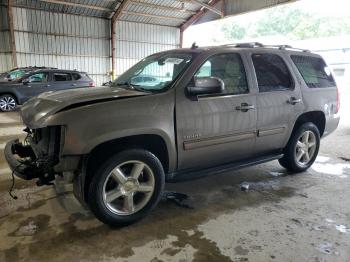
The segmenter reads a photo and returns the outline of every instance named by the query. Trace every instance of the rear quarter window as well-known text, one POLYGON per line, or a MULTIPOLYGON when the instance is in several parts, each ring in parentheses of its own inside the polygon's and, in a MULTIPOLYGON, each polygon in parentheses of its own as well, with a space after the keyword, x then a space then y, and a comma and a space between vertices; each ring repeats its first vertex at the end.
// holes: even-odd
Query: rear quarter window
POLYGON ((303 56, 292 55, 291 58, 309 88, 321 88, 332 87, 337 86, 330 70, 322 58, 317 57, 303 56))
POLYGON ((76 73, 72 73, 72 76, 73 80, 78 80, 82 78, 80 74, 76 73))

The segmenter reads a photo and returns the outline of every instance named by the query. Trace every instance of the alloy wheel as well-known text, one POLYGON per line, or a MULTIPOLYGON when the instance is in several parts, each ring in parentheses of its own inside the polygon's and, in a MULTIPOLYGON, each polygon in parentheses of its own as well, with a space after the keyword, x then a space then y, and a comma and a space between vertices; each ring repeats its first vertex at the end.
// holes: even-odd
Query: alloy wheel
POLYGON ((103 200, 106 207, 112 212, 118 215, 130 215, 135 213, 145 207, 151 198, 155 188, 155 179, 154 174, 150 167, 142 161, 132 160, 120 164, 114 168, 109 174, 106 179, 103 186, 103 200))
POLYGON ((303 133, 302 134, 299 138, 296 145, 295 154, 295 158, 297 162, 300 166, 304 166, 308 165, 315 155, 317 144, 316 136, 312 131, 308 130, 303 133))
POLYGON ((13 111, 16 107, 16 102, 13 97, 9 96, 4 96, 0 98, 0 108, 1 110, 6 112, 13 111))

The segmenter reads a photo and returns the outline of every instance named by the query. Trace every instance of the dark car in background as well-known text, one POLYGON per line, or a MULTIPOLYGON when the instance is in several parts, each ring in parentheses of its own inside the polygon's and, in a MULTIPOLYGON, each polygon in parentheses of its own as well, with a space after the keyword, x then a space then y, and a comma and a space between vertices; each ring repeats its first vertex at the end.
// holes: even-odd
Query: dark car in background
POLYGON ((48 91, 56 91, 68 89, 90 87, 94 87, 95 85, 94 81, 89 77, 87 73, 69 70, 49 69, 39 69, 25 74, 23 77, 10 81, 4 82, 0 82, 0 111, 6 112, 15 110, 18 105, 22 104, 31 98, 48 91))
POLYGON ((45 66, 40 67, 36 66, 31 66, 29 67, 25 67, 15 68, 11 70, 0 74, 0 82, 6 82, 15 80, 21 78, 26 74, 30 72, 35 71, 41 69, 56 69, 58 68, 43 67, 45 66))

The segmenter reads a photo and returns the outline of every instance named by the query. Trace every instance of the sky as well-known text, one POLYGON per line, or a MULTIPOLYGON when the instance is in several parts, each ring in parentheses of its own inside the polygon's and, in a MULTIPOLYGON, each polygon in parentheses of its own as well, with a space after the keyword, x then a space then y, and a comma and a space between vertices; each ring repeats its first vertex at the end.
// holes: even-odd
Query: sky
MULTIPOLYGON (((258 20, 263 15, 265 10, 261 10, 250 13, 226 18, 203 24, 199 25, 192 26, 185 31, 184 36, 184 47, 189 47, 194 42, 201 45, 213 45, 212 39, 214 38, 218 39, 222 38, 222 33, 220 29, 223 23, 229 23, 230 21, 234 22, 243 23, 247 21, 253 22, 258 20), (208 32, 210 32, 210 37, 208 37, 208 32)), ((318 16, 324 16, 331 17, 329 16, 342 17, 350 17, 350 0, 301 0, 286 5, 292 5, 301 8, 305 11, 318 16)))

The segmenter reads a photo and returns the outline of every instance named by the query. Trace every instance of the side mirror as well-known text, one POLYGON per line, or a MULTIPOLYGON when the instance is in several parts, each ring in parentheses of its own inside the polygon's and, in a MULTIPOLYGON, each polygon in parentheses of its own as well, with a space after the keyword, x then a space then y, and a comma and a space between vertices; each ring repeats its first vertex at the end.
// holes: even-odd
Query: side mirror
POLYGON ((194 96, 212 94, 218 94, 222 93, 225 89, 225 87, 224 83, 220 78, 214 77, 196 77, 194 81, 194 86, 189 86, 187 89, 189 95, 194 96))
POLYGON ((26 85, 30 82, 29 81, 28 79, 24 79, 22 82, 22 84, 26 85))

